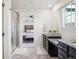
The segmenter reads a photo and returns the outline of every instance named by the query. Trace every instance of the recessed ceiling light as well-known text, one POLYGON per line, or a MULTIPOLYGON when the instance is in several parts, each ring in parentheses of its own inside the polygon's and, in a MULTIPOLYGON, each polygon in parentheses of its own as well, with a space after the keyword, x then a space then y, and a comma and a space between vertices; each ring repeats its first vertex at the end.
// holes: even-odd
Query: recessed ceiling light
POLYGON ((48 7, 51 8, 52 8, 52 4, 48 4, 48 7))

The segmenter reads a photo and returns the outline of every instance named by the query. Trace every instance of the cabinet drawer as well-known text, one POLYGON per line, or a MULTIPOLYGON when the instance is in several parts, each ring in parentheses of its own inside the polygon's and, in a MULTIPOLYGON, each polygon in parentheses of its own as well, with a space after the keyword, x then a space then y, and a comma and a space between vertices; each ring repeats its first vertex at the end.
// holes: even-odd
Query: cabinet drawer
POLYGON ((67 57, 63 57, 63 55, 59 54, 58 55, 58 59, 69 59, 67 57))
POLYGON ((62 55, 58 54, 58 59, 64 59, 64 57, 62 55))
POLYGON ((58 54, 60 54, 64 57, 66 57, 64 58, 68 57, 68 53, 65 53, 63 50, 59 49, 58 50, 58 54))
POLYGON ((59 42, 58 47, 59 48, 63 49, 65 52, 68 52, 68 46, 66 44, 59 42))
POLYGON ((70 57, 72 57, 76 58, 76 49, 70 47, 69 49, 69 53, 70 57))
POLYGON ((76 59, 76 57, 70 56, 69 59, 76 59))

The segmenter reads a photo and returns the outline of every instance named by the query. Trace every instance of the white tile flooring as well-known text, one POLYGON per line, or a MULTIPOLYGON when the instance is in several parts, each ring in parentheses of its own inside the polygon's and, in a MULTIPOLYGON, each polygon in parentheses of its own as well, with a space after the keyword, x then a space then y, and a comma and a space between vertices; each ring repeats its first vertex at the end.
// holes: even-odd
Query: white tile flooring
POLYGON ((33 44, 35 43, 23 43, 23 48, 28 48, 36 46, 33 44))
POLYGON ((46 51, 42 48, 37 48, 31 47, 29 48, 17 48, 14 52, 12 58, 13 59, 59 59, 56 57, 49 57, 46 51))

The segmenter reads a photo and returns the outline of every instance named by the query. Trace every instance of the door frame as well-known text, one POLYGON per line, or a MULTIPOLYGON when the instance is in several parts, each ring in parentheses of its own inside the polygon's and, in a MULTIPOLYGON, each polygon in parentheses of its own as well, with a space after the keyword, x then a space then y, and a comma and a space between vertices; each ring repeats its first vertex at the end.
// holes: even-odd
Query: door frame
POLYGON ((4 9, 5 5, 2 1, 2 59, 4 59, 4 39, 5 35, 4 30, 4 9))

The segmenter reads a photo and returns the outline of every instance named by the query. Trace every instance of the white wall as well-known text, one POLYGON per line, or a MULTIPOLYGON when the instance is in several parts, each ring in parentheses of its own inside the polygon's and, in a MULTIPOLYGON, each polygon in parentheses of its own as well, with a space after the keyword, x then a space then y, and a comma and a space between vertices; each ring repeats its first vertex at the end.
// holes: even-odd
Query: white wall
MULTIPOLYGON (((62 39, 70 42, 76 42, 76 26, 74 25, 73 27, 73 24, 69 24, 65 26, 64 25, 63 27, 64 23, 62 23, 63 21, 62 20, 64 19, 61 18, 61 29, 62 39), (71 25, 72 25, 72 26, 71 27, 71 25)), ((64 8, 68 3, 72 2, 71 1, 71 0, 67 3, 66 4, 66 5, 63 5, 64 8)), ((62 13, 62 7, 61 7, 60 11, 61 10, 62 13)), ((61 12, 61 17, 63 16, 61 12)))
POLYGON ((52 29, 57 30, 60 32, 61 32, 61 14, 60 9, 56 11, 53 11, 52 15, 54 15, 52 17, 53 19, 51 23, 52 23, 52 29))
POLYGON ((29 10, 21 11, 20 14, 20 24, 19 22, 20 26, 20 30, 19 34, 20 32, 19 38, 20 36, 19 40, 20 38, 20 46, 22 47, 23 42, 22 41, 23 25, 23 20, 26 20, 28 15, 29 18, 29 15, 32 15, 30 14, 34 15, 34 42, 37 48, 38 47, 42 47, 42 43, 43 39, 42 40, 43 28, 44 24, 48 25, 47 26, 47 31, 51 29, 53 30, 54 28, 55 30, 58 25, 59 27, 58 23, 59 25, 60 16, 60 12, 59 11, 55 13, 50 9, 39 9, 35 10, 29 10))
POLYGON ((63 28, 62 29, 62 33, 61 31, 62 35, 62 39, 65 40, 69 41, 70 42, 76 42, 76 27, 72 26, 71 27, 67 26, 63 28))
MULTIPOLYGON (((56 3, 53 9, 53 10, 55 13, 54 12, 55 20, 58 19, 60 19, 60 23, 61 25, 59 25, 62 36, 62 39, 65 40, 69 41, 70 42, 75 42, 76 40, 76 27, 73 26, 69 27, 71 26, 62 27, 63 23, 62 25, 62 14, 63 13, 59 12, 56 11, 59 10, 61 11, 61 8, 65 6, 71 2, 73 0, 59 0, 57 3, 57 5, 56 3), (56 13, 57 13, 57 14, 56 15, 56 13)), ((55 23, 54 26, 56 26, 55 23)), ((56 20, 56 22, 57 22, 57 21, 56 20)))
POLYGON ((11 45, 11 10, 10 12, 11 4, 11 0, 5 0, 3 1, 5 5, 4 10, 4 31, 5 35, 4 40, 4 59, 10 59, 11 55, 11 50, 12 52, 11 45))

